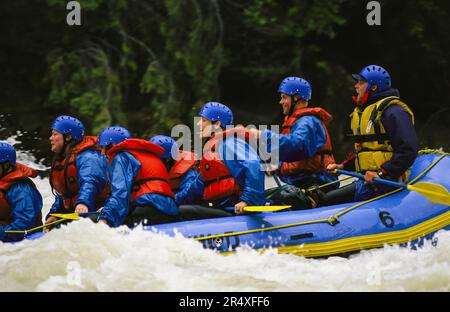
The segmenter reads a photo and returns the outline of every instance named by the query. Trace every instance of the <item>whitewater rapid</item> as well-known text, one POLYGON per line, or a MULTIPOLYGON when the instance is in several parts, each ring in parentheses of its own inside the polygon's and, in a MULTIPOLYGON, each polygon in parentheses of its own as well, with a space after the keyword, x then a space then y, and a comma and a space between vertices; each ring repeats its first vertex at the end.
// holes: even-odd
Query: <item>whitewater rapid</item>
MULTIPOLYGON (((124 227, 112 229, 102 224, 95 224, 88 220, 81 220, 50 232, 40 239, 33 241, 26 240, 15 244, 0 243, 0 291, 196 291, 200 292, 217 291, 285 291, 289 292, 306 291, 450 291, 450 231, 437 232, 438 243, 435 248, 429 241, 420 249, 414 250, 397 246, 387 246, 383 248, 363 251, 348 258, 332 257, 325 259, 307 259, 291 255, 278 254, 276 250, 269 250, 262 254, 247 248, 239 248, 236 254, 224 256, 214 251, 204 249, 200 243, 183 237, 169 237, 139 229, 131 231, 124 227)), ((47 178, 35 178, 35 182, 43 197, 44 203, 43 216, 47 213, 54 199, 47 178)), ((39 169, 47 169, 28 152, 18 151, 18 161, 39 169)), ((13 144, 17 143, 18 137, 12 137, 7 140, 13 144)))

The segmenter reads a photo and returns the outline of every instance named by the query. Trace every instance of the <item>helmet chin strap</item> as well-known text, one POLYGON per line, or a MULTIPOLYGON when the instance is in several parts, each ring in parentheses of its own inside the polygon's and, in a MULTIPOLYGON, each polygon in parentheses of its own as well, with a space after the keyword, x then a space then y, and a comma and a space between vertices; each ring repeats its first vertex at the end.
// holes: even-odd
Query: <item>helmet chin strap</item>
MULTIPOLYGON (((206 144, 206 142, 210 140, 215 134, 217 131, 218 127, 212 122, 211 123, 209 136, 205 137, 202 133, 202 145, 206 144)), ((202 132, 203 134, 203 131, 202 132)))
POLYGON ((106 153, 113 147, 113 143, 111 143, 105 146, 105 153, 106 153))
POLYGON ((220 131, 217 130, 224 131, 226 130, 222 128, 222 125, 216 125, 217 120, 216 122, 212 123, 211 131, 211 135, 215 134, 215 133, 220 131))
POLYGON ((175 160, 169 156, 168 158, 163 161, 166 166, 166 167, 169 172, 175 163, 175 160))
POLYGON ((1 177, 5 176, 6 174, 10 172, 11 166, 7 165, 7 161, 5 161, 0 164, 2 169, 2 172, 0 176, 1 177))
POLYGON ((61 152, 61 154, 65 154, 66 152, 66 151, 68 144, 73 140, 66 140, 67 136, 67 134, 63 134, 63 146, 61 152))
POLYGON ((297 101, 295 101, 294 95, 289 96, 291 97, 291 106, 288 113, 288 117, 292 115, 294 111, 295 107, 297 103, 297 101))
POLYGON ((68 148, 70 148, 70 144, 75 141, 74 140, 72 137, 70 140, 66 140, 68 134, 64 134, 63 137, 63 145, 60 155, 59 153, 59 157, 66 156, 66 157, 67 158, 69 157, 70 151, 69 152, 67 155, 65 154, 68 152, 68 148))
POLYGON ((0 178, 4 176, 6 173, 6 167, 5 169, 6 162, 1 162, 3 163, 0 163, 2 171, 1 172, 0 178))

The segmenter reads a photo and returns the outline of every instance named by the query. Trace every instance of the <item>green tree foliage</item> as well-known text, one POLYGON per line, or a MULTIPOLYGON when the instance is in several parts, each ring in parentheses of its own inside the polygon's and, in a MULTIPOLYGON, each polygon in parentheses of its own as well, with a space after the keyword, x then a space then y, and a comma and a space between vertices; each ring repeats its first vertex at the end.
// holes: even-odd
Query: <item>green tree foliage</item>
POLYGON ((48 100, 48 104, 63 109, 66 107, 76 115, 84 116, 84 119, 89 121, 93 132, 97 133, 114 122, 126 124, 126 119, 121 109, 121 93, 119 76, 117 72, 112 68, 107 55, 104 50, 100 47, 93 45, 89 47, 64 54, 59 50, 55 50, 49 55, 48 60, 50 65, 49 72, 49 76, 51 80, 51 90, 48 100))
MULTIPOLYGON (((218 1, 175 1, 171 0, 154 2, 111 0, 80 1, 83 12, 89 14, 82 24, 86 29, 84 35, 67 31, 64 36, 63 41, 68 43, 68 49, 55 48, 48 57, 50 68, 47 76, 52 85, 48 105, 56 107, 64 107, 84 117, 94 132, 109 124, 137 125, 140 130, 134 129, 141 135, 148 135, 161 131, 167 131, 177 123, 186 122, 205 101, 218 96, 218 78, 224 62, 222 42, 224 28, 218 1), (91 23, 92 18, 101 16, 102 23, 97 22, 91 23)), ((48 0, 48 5, 64 7, 67 2, 62 0, 48 0)))

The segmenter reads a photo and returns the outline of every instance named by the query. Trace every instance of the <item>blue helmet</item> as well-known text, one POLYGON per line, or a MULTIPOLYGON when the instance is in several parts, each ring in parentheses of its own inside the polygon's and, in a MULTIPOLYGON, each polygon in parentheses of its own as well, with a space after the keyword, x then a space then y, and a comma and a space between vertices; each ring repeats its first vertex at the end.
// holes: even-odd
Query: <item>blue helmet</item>
POLYGON ((391 87, 391 79, 390 75, 383 67, 376 65, 370 65, 363 68, 359 74, 352 74, 352 77, 356 80, 368 81, 368 85, 367 90, 369 90, 375 83, 378 87, 375 92, 381 92, 386 90, 391 87))
POLYGON ((15 165, 16 163, 16 152, 13 146, 5 142, 0 142, 0 163, 3 163, 7 161, 12 165, 15 165))
POLYGON ((131 138, 131 136, 128 130, 122 127, 116 126, 111 126, 113 127, 108 127, 102 130, 99 135, 98 138, 98 145, 101 146, 107 146, 112 143, 114 144, 118 144, 127 139, 131 138))
POLYGON ((310 100, 311 98, 312 92, 312 88, 309 82, 302 78, 296 77, 288 77, 284 79, 283 79, 279 86, 278 91, 280 93, 284 93, 291 96, 295 95, 299 95, 303 100, 310 100))
POLYGON ((218 102, 208 102, 200 109, 199 115, 212 122, 221 121, 221 127, 224 128, 228 125, 231 125, 233 122, 233 114, 230 108, 223 104, 218 102))
POLYGON ((149 141, 158 145, 164 149, 164 154, 160 157, 164 158, 168 158, 171 157, 175 159, 177 157, 172 157, 174 156, 172 153, 172 149, 174 145, 178 148, 177 144, 174 139, 168 136, 162 135, 159 135, 152 137, 149 141))
POLYGON ((57 131, 62 134, 70 134, 75 141, 80 141, 83 139, 84 133, 84 127, 80 120, 70 116, 58 116, 54 122, 51 127, 52 129, 57 131))

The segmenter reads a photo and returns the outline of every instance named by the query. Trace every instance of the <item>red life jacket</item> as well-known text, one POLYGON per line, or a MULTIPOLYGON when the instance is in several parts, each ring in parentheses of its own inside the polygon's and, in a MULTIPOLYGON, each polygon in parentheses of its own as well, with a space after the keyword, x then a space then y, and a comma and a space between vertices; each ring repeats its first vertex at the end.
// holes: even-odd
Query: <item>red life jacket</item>
POLYGON ((284 175, 293 175, 304 172, 315 173, 324 171, 329 164, 335 163, 333 154, 332 153, 332 146, 330 136, 326 124, 332 120, 332 116, 328 112, 321 108, 317 107, 318 108, 301 108, 294 111, 292 115, 284 117, 286 118, 282 126, 282 130, 281 134, 289 134, 295 122, 303 116, 311 115, 318 117, 325 131, 326 137, 326 143, 318 150, 314 156, 308 159, 292 162, 286 162, 282 163, 281 172, 284 175))
POLYGON ((189 151, 179 150, 179 159, 175 162, 170 171, 168 177, 169 184, 172 190, 176 192, 180 189, 180 185, 182 177, 190 170, 193 168, 198 169, 198 162, 195 158, 195 154, 189 151))
MULTIPOLYGON (((75 204, 77 200, 79 190, 77 169, 76 166, 76 157, 82 152, 89 149, 98 150, 97 145, 97 137, 93 136, 84 136, 83 140, 73 148, 69 156, 60 161, 55 161, 52 166, 50 177, 50 182, 52 187, 63 200, 64 208, 69 212, 73 212, 75 208, 75 204)), ((108 185, 101 194, 99 194, 95 200, 97 206, 104 202, 109 195, 110 187, 108 185)))
MULTIPOLYGON (((37 172, 36 170, 26 166, 19 163, 16 163, 14 170, 6 175, 0 179, 0 226, 5 226, 12 222, 11 213, 11 207, 6 199, 6 193, 13 185, 17 183, 25 180, 29 180, 29 178, 33 178, 37 176, 37 172)), ((41 217, 38 218, 41 220, 41 217)))
POLYGON ((238 127, 229 130, 214 134, 204 145, 202 158, 200 162, 200 173, 204 182, 205 186, 203 197, 205 201, 214 202, 234 195, 236 196, 240 196, 242 192, 242 188, 231 174, 226 166, 220 158, 220 154, 215 151, 221 141, 232 136, 242 139, 248 142, 251 134, 246 128, 238 127))
POLYGON ((127 139, 110 149, 107 153, 110 163, 116 155, 121 152, 127 152, 132 155, 140 162, 141 166, 134 180, 130 200, 131 204, 133 204, 136 198, 149 193, 156 193, 174 198, 174 194, 169 186, 167 169, 160 158, 164 152, 163 148, 149 141, 141 139, 127 139))

